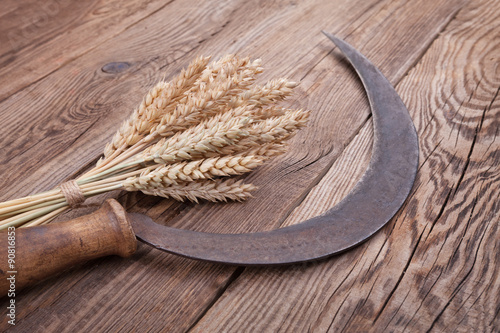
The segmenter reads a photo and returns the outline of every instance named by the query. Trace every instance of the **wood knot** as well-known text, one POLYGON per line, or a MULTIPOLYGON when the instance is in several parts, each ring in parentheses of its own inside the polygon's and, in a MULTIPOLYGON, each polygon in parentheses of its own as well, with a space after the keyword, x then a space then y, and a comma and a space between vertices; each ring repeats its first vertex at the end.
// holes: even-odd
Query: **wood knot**
POLYGON ((102 67, 102 71, 106 73, 113 74, 121 73, 122 72, 126 70, 131 66, 129 63, 125 62, 113 62, 106 64, 102 67))

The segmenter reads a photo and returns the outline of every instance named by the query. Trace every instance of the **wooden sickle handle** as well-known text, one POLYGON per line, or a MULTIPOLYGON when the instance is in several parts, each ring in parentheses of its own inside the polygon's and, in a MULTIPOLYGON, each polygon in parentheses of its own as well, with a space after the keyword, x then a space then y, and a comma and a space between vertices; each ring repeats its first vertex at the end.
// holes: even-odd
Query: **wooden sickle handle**
POLYGON ((108 199, 101 208, 92 214, 80 217, 70 221, 41 226, 6 230, 0 233, 0 298, 12 292, 12 283, 14 277, 16 291, 26 286, 34 284, 48 277, 58 273, 78 263, 108 255, 130 256, 136 251, 137 241, 124 209, 115 199, 108 199))

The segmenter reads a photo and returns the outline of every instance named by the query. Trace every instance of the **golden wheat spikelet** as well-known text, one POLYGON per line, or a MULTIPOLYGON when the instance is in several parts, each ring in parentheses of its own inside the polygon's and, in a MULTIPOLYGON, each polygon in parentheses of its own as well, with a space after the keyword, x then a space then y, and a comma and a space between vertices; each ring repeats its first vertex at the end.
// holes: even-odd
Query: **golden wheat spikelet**
POLYGON ((218 179, 214 180, 204 181, 184 182, 164 187, 152 188, 141 190, 144 194, 172 198, 179 201, 189 200, 198 203, 200 198, 201 199, 213 202, 220 201, 225 202, 229 200, 238 201, 242 201, 252 197, 251 192, 257 188, 251 184, 245 184, 240 180, 235 182, 231 179, 227 180, 218 179))

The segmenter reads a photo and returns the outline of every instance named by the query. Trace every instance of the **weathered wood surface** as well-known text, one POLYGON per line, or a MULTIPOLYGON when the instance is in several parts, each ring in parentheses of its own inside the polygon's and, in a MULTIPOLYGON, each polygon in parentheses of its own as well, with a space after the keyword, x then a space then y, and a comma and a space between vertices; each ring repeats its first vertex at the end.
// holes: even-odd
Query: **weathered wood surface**
POLYGON ((144 19, 155 12, 166 6, 169 2, 157 1, 125 1, 121 0, 105 1, 96 0, 83 2, 79 1, 58 0, 36 1, 20 1, 4 0, 2 4, 1 22, 0 49, 0 80, 11 83, 0 86, 0 101, 25 87, 30 85, 62 67, 69 62, 89 51, 144 19))
MULTIPOLYGON (((321 213, 339 201, 361 176, 369 158, 372 132, 368 105, 359 81, 332 45, 319 32, 322 28, 344 38, 371 59, 396 87, 408 107, 420 137, 421 163, 415 187, 405 206, 383 230, 359 248, 320 263, 282 268, 237 268, 191 261, 156 251, 142 244, 130 260, 113 257, 92 261, 16 295, 16 328, 11 328, 3 316, 1 328, 20 332, 131 331, 216 332, 333 331, 361 332, 366 331, 496 331, 500 330, 499 225, 500 155, 499 134, 500 40, 500 5, 495 1, 390 1, 311 0, 262 2, 246 1, 209 2, 201 1, 152 2, 146 6, 136 1, 77 3, 57 2, 62 9, 15 51, 5 46, 5 34, 1 34, 0 120, 3 128, 0 137, 0 199, 4 200, 51 188, 94 163, 120 121, 126 118, 148 88, 164 75, 171 76, 198 54, 220 55, 231 52, 262 57, 266 68, 265 77, 285 76, 302 82, 292 105, 314 110, 310 126, 293 139, 291 152, 250 174, 249 180, 260 187, 254 198, 243 204, 184 204, 136 194, 113 193, 131 211, 145 212, 159 222, 178 227, 217 232, 241 232, 272 229, 321 213), (106 70, 106 63, 125 62, 122 72, 106 70), (59 63, 46 60, 61 56, 59 63)), ((33 2, 4 1, 0 15, 0 31, 18 33, 26 26, 14 17, 36 18, 33 2)), ((88 209, 65 214, 68 219, 92 211, 88 209)), ((8 299, 0 303, 5 310, 8 299)))

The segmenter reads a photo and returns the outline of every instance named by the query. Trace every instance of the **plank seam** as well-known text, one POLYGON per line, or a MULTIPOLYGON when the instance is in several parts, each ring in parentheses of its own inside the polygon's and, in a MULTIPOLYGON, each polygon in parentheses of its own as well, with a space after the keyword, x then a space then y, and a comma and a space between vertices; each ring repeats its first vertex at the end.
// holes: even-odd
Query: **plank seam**
POLYGON ((235 269, 235 270, 230 276, 223 287, 218 290, 211 301, 193 322, 188 328, 185 332, 187 333, 192 331, 195 327, 203 318, 206 314, 209 311, 222 295, 230 286, 244 271, 246 267, 240 266, 235 269))
POLYGON ((465 6, 467 2, 463 2, 462 6, 456 9, 456 11, 450 15, 450 19, 446 22, 443 24, 442 28, 438 30, 433 39, 431 39, 425 47, 425 51, 422 52, 409 67, 409 70, 401 77, 405 77, 410 71, 412 69, 418 65, 427 52, 432 46, 439 38, 441 35, 448 27, 451 22, 454 21, 460 12, 465 6))

